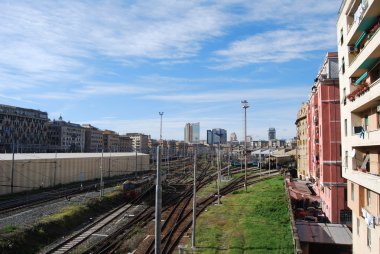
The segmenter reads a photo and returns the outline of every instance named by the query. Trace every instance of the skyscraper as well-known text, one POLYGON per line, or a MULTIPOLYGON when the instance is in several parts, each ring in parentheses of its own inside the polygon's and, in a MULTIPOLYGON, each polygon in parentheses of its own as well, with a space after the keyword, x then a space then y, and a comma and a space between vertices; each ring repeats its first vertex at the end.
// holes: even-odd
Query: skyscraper
POLYGON ((220 141, 220 144, 226 144, 227 142, 227 132, 225 129, 218 128, 211 130, 207 130, 207 143, 210 144, 219 144, 220 141))
POLYGON ((187 143, 198 143, 200 139, 200 124, 199 122, 197 123, 188 123, 185 125, 184 132, 184 141, 187 143))
POLYGON ((275 128, 269 128, 268 133, 268 140, 275 140, 276 138, 276 132, 275 128))

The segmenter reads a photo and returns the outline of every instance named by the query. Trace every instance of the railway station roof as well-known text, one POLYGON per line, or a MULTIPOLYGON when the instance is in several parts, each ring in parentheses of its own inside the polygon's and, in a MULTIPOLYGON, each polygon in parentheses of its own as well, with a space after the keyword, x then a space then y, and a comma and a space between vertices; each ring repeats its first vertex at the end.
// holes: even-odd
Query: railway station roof
MULTIPOLYGON (((36 160, 57 159, 69 159, 92 158, 101 158, 102 154, 102 153, 15 153, 15 155, 14 159, 17 160, 36 160)), ((103 153, 103 158, 116 157, 125 157, 127 156, 132 157, 136 156, 136 152, 120 152, 118 153, 103 153)), ((12 155, 13 154, 10 153, 6 154, 0 154, 0 161, 3 160, 7 161, 12 160, 12 155)), ((137 153, 137 155, 148 155, 141 153, 137 153)))

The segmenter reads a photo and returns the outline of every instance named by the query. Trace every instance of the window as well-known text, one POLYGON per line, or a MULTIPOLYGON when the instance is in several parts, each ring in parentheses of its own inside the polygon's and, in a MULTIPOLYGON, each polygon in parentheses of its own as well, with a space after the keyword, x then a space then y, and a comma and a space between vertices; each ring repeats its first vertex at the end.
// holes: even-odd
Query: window
POLYGON ((345 151, 345 167, 348 167, 348 151, 345 151))
POLYGON ((343 104, 346 105, 346 99, 347 101, 346 94, 346 88, 343 88, 343 104))
POLYGON ((351 200, 354 201, 354 183, 351 183, 351 200))
POLYGON ((367 206, 370 207, 371 201, 371 191, 367 189, 367 206))
POLYGON ((360 233, 360 218, 357 218, 357 234, 359 237, 360 233))
POLYGON ((347 136, 347 119, 344 119, 344 135, 347 136))
POLYGON ((367 227, 367 246, 370 247, 371 247, 371 229, 367 227))
POLYGON ((342 57, 342 67, 341 65, 342 74, 346 73, 345 72, 345 64, 344 57, 342 57))
POLYGON ((365 115, 365 131, 368 131, 369 121, 369 116, 367 115, 365 115))
POLYGON ((378 126, 379 129, 380 127, 380 111, 378 112, 377 112, 378 126))
POLYGON ((340 35, 341 33, 340 40, 340 45, 342 45, 344 41, 343 34, 343 28, 341 28, 340 35))

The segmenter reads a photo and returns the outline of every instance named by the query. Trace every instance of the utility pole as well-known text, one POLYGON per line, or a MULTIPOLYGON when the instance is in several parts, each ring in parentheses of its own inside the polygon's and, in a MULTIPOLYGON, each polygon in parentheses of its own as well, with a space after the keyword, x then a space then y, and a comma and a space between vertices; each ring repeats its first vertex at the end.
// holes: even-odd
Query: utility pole
POLYGON ((217 204, 220 205, 220 163, 221 165, 220 156, 220 141, 218 146, 217 163, 217 196, 218 194, 217 204))
POLYGON ((135 178, 137 178, 137 172, 138 168, 137 170, 138 167, 137 160, 138 158, 137 147, 135 144, 135 178))
POLYGON ((14 178, 15 162, 14 158, 15 156, 15 150, 14 145, 15 147, 14 137, 12 133, 12 157, 11 174, 11 192, 13 195, 14 187, 14 178))
POLYGON ((271 157, 270 159, 271 152, 269 147, 269 175, 271 175, 271 157))
POLYGON ((194 163, 193 182, 193 218, 192 225, 192 248, 194 249, 196 246, 196 207, 196 178, 197 160, 197 151, 195 148, 194 157, 194 163))
POLYGON ((246 111, 248 107, 249 109, 249 106, 247 100, 243 100, 242 102, 241 100, 242 108, 244 108, 244 140, 244 144, 245 150, 244 148, 245 164, 245 190, 247 193, 247 128, 246 111))
POLYGON ((100 167, 100 197, 103 197, 103 189, 104 185, 103 178, 103 150, 102 148, 102 153, 100 167))
POLYGON ((156 182, 156 187, 155 208, 155 254, 161 254, 161 208, 162 204, 161 185, 161 155, 162 137, 162 117, 164 113, 165 112, 159 112, 160 118, 160 144, 157 148, 157 161, 156 182))
POLYGON ((162 117, 164 113, 165 112, 159 112, 160 118, 161 118, 160 125, 160 142, 162 142, 162 117))
POLYGON ((156 189, 155 210, 155 254, 161 254, 161 249, 160 251, 161 243, 161 206, 162 202, 161 189, 161 174, 160 170, 161 164, 161 147, 157 145, 157 163, 156 184, 156 189))
POLYGON ((53 186, 57 185, 56 184, 56 178, 57 164, 57 151, 55 154, 55 159, 54 163, 55 165, 54 169, 53 182, 53 186))

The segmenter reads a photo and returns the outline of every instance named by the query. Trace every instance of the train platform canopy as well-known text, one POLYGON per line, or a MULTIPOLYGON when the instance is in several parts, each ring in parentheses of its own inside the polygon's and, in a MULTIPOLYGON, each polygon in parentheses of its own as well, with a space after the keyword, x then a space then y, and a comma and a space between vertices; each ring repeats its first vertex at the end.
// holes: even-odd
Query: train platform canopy
POLYGON ((296 221, 296 226, 298 231, 299 237, 301 242, 312 243, 325 244, 348 245, 352 245, 352 234, 346 225, 340 224, 315 223, 313 223, 302 221, 296 221))
MULTIPOLYGON (((15 153, 15 155, 14 159, 17 160, 34 160, 55 159, 69 159, 92 158, 100 158, 102 155, 102 153, 15 153)), ((135 157, 136 153, 134 152, 125 152, 121 153, 103 153, 103 157, 105 158, 114 157, 135 157)), ((10 153, 8 154, 0 154, 0 161, 3 160, 12 160, 12 154, 10 153)), ((148 154, 138 153, 136 154, 139 156, 143 155, 147 155, 148 154)))

